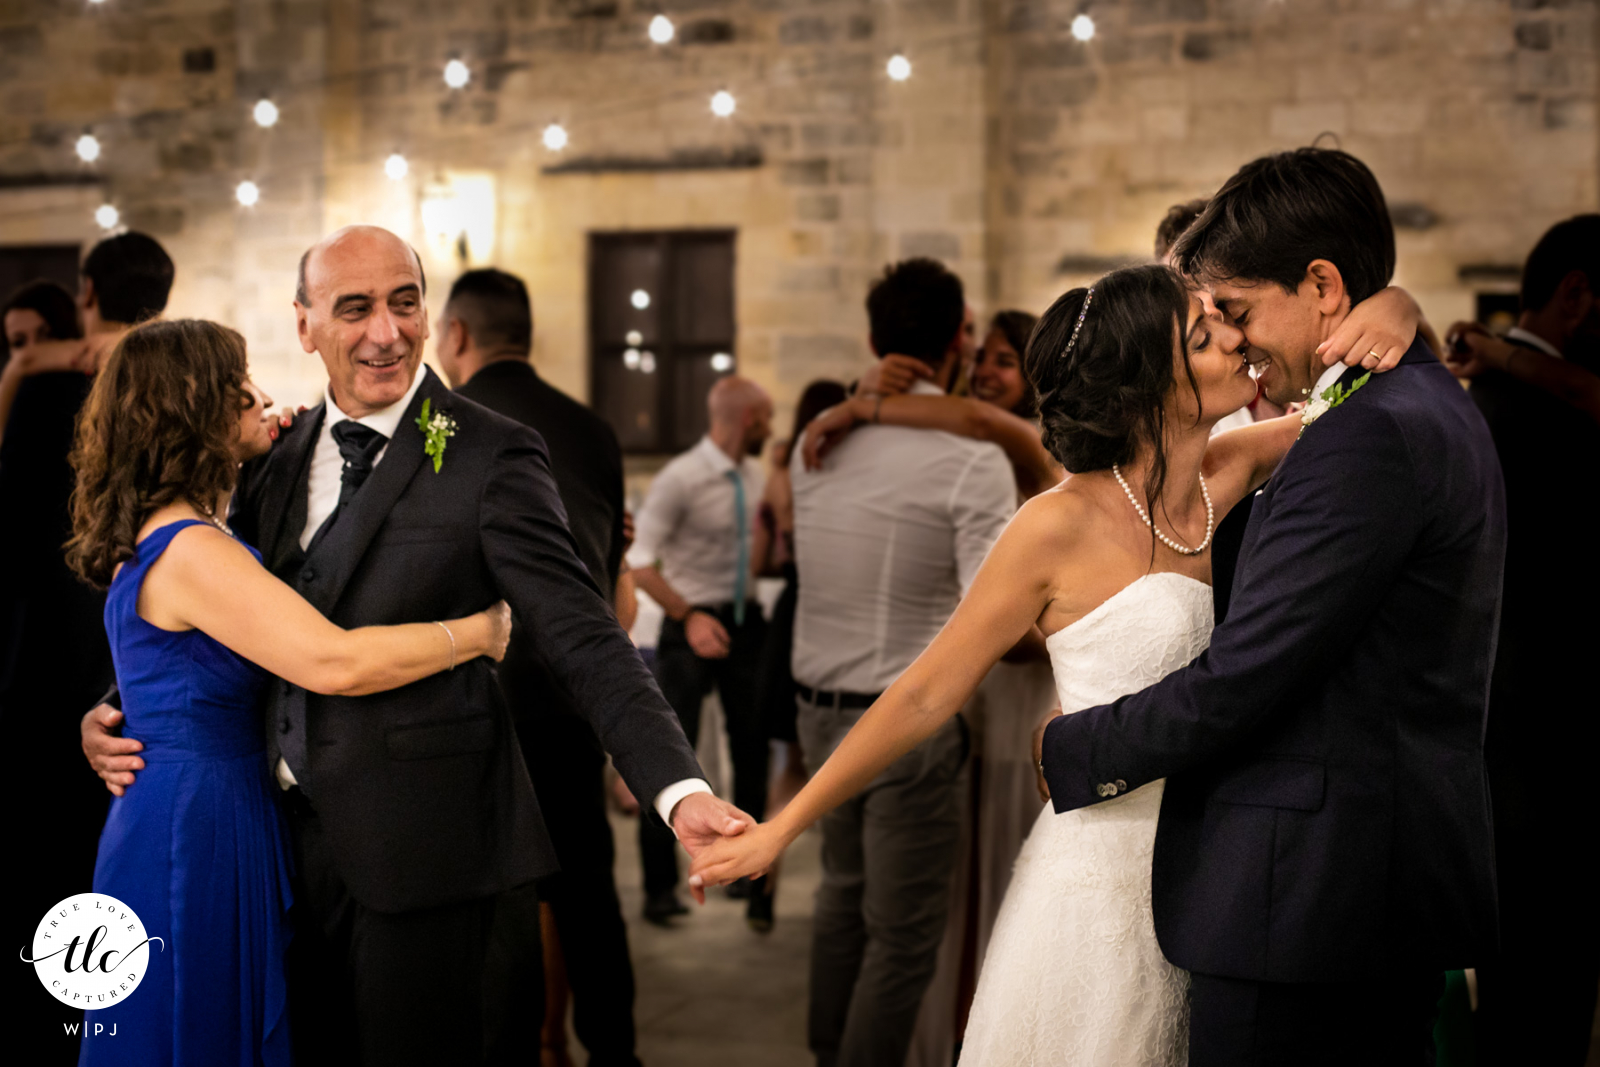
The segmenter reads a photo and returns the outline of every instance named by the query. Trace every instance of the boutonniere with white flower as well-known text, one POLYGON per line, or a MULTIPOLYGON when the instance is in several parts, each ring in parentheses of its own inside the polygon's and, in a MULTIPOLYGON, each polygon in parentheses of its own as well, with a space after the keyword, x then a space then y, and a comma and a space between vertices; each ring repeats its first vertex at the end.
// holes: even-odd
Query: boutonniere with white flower
POLYGON ((1353 381, 1347 388, 1340 383, 1336 382, 1307 403, 1301 418, 1301 428, 1297 436, 1302 435, 1309 426, 1329 410, 1336 408, 1367 383, 1371 376, 1370 371, 1353 381))
POLYGON ((431 400, 425 398, 418 417, 415 421, 425 438, 424 454, 432 458, 434 470, 437 474, 441 469, 448 438, 454 436, 457 431, 457 424, 451 416, 441 411, 436 413, 431 411, 431 400))

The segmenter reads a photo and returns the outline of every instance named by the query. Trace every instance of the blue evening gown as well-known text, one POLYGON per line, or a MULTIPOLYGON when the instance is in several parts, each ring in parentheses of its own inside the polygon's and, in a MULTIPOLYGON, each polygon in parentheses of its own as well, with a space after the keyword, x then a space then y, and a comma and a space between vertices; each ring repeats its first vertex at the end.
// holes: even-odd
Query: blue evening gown
POLYGON ((181 530, 201 522, 189 519, 161 527, 146 537, 111 582, 104 615, 126 718, 124 733, 143 742, 145 767, 123 797, 113 800, 99 846, 93 888, 132 907, 150 936, 163 938, 164 950, 152 942, 149 968, 139 987, 121 1005, 87 1012, 79 1065, 277 1066, 291 1062, 284 957, 289 938, 290 860, 282 818, 274 803, 257 704, 266 673, 199 631, 167 632, 139 618, 135 607, 146 572, 181 530))

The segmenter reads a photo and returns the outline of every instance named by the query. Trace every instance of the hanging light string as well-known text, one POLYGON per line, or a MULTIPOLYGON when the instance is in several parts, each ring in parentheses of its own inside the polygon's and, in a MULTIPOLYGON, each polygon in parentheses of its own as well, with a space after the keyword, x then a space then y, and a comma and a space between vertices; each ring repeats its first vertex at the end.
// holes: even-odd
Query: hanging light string
MULTIPOLYGON (((494 126, 494 140, 514 143, 519 135, 537 133, 547 152, 564 151, 570 144, 570 127, 575 124, 581 129, 590 119, 646 114, 696 97, 707 100, 714 119, 744 134, 750 129, 738 119, 740 110, 736 96, 725 86, 706 97, 704 88, 689 88, 587 102, 575 111, 569 106, 563 109, 568 121, 551 121, 549 116, 494 126)), ((263 131, 275 127, 282 117, 281 104, 377 75, 410 73, 416 69, 413 64, 388 62, 307 78, 283 80, 273 93, 262 96, 251 108, 251 118, 263 131)), ((118 116, 95 123, 75 140, 73 148, 83 164, 96 164, 104 158, 105 145, 94 130, 119 132, 134 120, 118 116)), ((472 66, 457 55, 446 62, 441 76, 452 93, 465 90, 475 80, 472 66)), ((664 13, 652 17, 645 32, 656 52, 669 52, 666 46, 677 39, 677 28, 664 13)), ((970 41, 970 32, 964 29, 917 40, 917 51, 924 55, 936 49, 970 41)), ((898 51, 888 59, 884 72, 891 81, 904 82, 912 76, 914 66, 904 51, 898 51)), ((235 186, 234 197, 244 207, 254 206, 262 198, 261 188, 253 178, 259 167, 235 186)), ((1096 37, 1096 25, 1086 10, 1081 10, 1068 27, 1071 36, 1083 43, 1096 37)), ((400 181, 411 171, 410 163, 397 151, 386 158, 382 168, 391 180, 400 181)), ((96 210, 96 220, 105 230, 117 227, 121 214, 109 201, 96 210)), ((482 138, 479 131, 445 131, 431 139, 444 145, 482 138)), ((195 109, 195 114, 238 105, 237 99, 195 109)), ((0 140, 0 147, 33 142, 32 135, 0 140)), ((274 155, 273 163, 295 166, 310 161, 286 159, 281 152, 274 155)), ((0 212, 0 219, 31 215, 32 211, 0 212)), ((670 50, 669 62, 683 63, 678 48, 670 50)), ((356 159, 335 160, 335 164, 354 163, 356 159)))

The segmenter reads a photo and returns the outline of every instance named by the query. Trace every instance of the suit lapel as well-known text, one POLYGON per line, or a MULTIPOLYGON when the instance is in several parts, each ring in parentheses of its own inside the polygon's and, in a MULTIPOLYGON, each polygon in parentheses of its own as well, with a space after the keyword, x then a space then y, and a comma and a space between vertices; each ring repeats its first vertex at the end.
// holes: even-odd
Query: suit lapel
POLYGON ((318 579, 303 591, 309 601, 326 615, 331 613, 373 539, 424 462, 424 436, 415 424, 424 399, 432 400, 434 412, 445 409, 450 393, 428 367, 421 368, 426 380, 413 397, 379 463, 351 501, 341 517, 316 546, 306 562, 318 579))
POLYGON ((268 466, 263 487, 257 501, 258 525, 261 543, 257 546, 272 571, 276 572, 289 550, 298 548, 298 540, 306 521, 308 506, 308 472, 325 415, 325 402, 305 412, 280 447, 281 453, 268 466))

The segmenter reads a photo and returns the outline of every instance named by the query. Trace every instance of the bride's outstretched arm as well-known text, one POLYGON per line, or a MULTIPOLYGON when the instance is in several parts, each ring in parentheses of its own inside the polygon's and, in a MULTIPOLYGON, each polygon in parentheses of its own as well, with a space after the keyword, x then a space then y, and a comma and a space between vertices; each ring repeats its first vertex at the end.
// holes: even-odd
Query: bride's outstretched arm
POLYGON ((1083 523, 1073 518, 1076 501, 1052 494, 1047 509, 1026 504, 998 540, 951 619, 924 652, 870 708, 795 799, 772 820, 736 838, 723 839, 697 856, 691 869, 692 885, 717 885, 766 870, 794 838, 820 816, 861 791, 890 764, 930 736, 965 704, 989 670, 1034 624, 1049 602, 1059 562, 1070 551, 1083 523))

